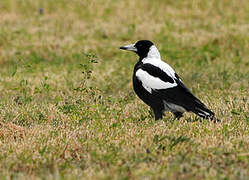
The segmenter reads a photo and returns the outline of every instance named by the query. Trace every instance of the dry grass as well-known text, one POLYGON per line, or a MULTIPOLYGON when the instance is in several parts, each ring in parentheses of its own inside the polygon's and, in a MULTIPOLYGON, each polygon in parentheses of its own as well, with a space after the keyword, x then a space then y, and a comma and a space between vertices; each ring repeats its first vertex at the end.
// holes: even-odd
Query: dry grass
POLYGON ((84 1, 48 0, 27 1, 1 0, 0 7, 0 179, 179 179, 249 179, 249 103, 248 99, 249 65, 249 25, 249 4, 247 0, 220 1, 216 0, 175 1, 171 0, 142 1, 88 0, 84 1), (137 58, 134 54, 125 53, 118 50, 118 46, 137 41, 139 39, 150 39, 158 46, 164 59, 178 72, 189 88, 213 110, 223 122, 219 123, 203 121, 192 114, 187 114, 179 121, 173 120, 173 116, 167 112, 163 120, 155 122, 147 106, 136 97, 132 90, 131 78, 133 67, 137 58))

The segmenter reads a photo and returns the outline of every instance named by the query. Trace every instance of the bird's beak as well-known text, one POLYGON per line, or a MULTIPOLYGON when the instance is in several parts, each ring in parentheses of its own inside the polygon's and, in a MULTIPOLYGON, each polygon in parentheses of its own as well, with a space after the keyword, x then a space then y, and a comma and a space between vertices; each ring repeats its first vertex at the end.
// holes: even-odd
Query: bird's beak
POLYGON ((135 44, 132 44, 128 45, 120 47, 120 49, 126 50, 130 51, 137 52, 137 47, 136 49, 135 44))

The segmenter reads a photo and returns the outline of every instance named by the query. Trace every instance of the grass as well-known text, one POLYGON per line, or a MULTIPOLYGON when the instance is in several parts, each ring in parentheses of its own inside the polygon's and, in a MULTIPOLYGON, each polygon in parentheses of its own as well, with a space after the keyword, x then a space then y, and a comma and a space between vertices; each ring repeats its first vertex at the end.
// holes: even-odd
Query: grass
POLYGON ((247 0, 235 1, 202 0, 190 1, 174 1, 170 0, 144 1, 88 0, 84 1, 48 0, 27 1, 1 0, 0 7, 0 179, 160 179, 249 179, 249 103, 248 99, 249 77, 249 24, 249 4, 247 0), (119 51, 119 46, 135 42, 140 39, 150 39, 156 44, 162 56, 178 73, 186 84, 223 122, 215 123, 200 119, 189 112, 179 121, 174 120, 170 113, 166 113, 164 119, 159 121, 154 120, 148 107, 136 97, 132 89, 131 79, 133 67, 137 60, 135 54, 119 51))

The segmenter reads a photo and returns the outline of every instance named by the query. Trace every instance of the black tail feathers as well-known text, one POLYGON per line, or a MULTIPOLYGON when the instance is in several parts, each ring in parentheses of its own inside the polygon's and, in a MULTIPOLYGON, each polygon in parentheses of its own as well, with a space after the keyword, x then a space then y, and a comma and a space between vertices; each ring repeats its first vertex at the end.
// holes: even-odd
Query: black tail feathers
POLYGON ((215 117, 215 113, 210 110, 202 103, 197 102, 195 107, 193 111, 196 114, 200 117, 206 119, 211 120, 215 122, 220 122, 220 120, 219 119, 215 117))

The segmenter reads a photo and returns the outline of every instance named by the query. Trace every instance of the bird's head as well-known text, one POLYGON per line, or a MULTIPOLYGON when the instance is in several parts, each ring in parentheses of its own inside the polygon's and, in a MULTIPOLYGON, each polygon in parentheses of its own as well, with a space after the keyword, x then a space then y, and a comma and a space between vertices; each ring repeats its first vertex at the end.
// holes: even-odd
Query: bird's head
POLYGON ((132 44, 120 47, 120 49, 131 51, 135 52, 140 58, 141 59, 145 58, 149 56, 153 56, 161 58, 160 57, 160 55, 157 49, 153 43, 151 41, 147 40, 140 40, 138 41, 134 44, 132 44))

